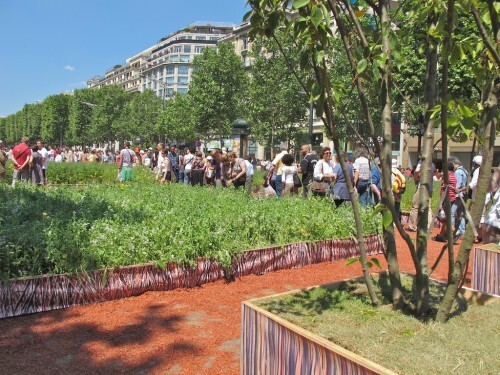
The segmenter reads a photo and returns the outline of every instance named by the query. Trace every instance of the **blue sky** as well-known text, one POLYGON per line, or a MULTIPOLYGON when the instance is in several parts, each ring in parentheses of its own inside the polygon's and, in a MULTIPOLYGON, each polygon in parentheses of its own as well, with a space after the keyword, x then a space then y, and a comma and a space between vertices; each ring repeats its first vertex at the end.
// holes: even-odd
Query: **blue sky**
POLYGON ((197 21, 204 21, 241 23, 243 15, 248 11, 245 0, 144 0, 140 1, 120 0, 0 0, 0 117, 15 113, 26 103, 33 103, 50 95, 85 87, 88 79, 96 75, 104 75, 105 71, 117 64, 124 64, 126 59, 156 43, 164 36, 197 21))

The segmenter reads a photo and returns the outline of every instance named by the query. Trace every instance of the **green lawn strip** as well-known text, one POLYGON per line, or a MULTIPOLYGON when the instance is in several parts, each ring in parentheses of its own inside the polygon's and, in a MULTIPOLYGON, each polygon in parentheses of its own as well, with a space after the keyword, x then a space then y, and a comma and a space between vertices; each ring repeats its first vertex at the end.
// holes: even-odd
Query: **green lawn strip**
MULTIPOLYGON (((187 187, 180 184, 162 185, 152 183, 146 179, 127 184, 103 183, 77 188, 60 187, 38 188, 32 186, 0 187, 0 274, 2 279, 35 275, 63 273, 154 262, 163 265, 167 262, 190 262, 199 257, 211 257, 228 266, 235 254, 245 250, 282 244, 337 238, 351 238, 355 232, 352 212, 349 204, 335 210, 333 203, 320 199, 306 200, 296 197, 279 200, 275 198, 257 199, 233 189, 212 189, 204 187, 187 187)), ((369 209, 362 215, 366 235, 377 232, 369 209)))
MULTIPOLYGON (((500 358, 498 354, 498 346, 500 338, 500 311, 498 302, 487 306, 475 306, 462 302, 454 307, 454 316, 447 324, 432 323, 424 323, 410 316, 394 311, 388 306, 377 308, 371 306, 362 285, 351 285, 350 287, 334 291, 318 288, 292 295, 287 295, 276 299, 270 298, 256 303, 261 307, 324 338, 363 356, 389 369, 401 374, 496 374, 500 368, 500 358)), ((444 289, 441 285, 432 285, 431 290, 434 299, 442 294, 444 289)), ((411 279, 405 276, 404 281, 407 292, 411 294, 411 279)), ((380 294, 385 303, 389 301, 380 294)))

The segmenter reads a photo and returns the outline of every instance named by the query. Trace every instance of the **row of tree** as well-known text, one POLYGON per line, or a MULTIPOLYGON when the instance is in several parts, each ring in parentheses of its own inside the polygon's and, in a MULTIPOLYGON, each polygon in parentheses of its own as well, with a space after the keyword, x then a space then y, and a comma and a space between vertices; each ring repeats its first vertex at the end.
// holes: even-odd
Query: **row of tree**
POLYGON ((111 85, 98 89, 87 88, 76 90, 71 94, 61 94, 49 96, 42 103, 26 104, 19 112, 0 119, 0 137, 12 145, 25 135, 43 139, 50 144, 72 146, 140 138, 144 144, 167 141, 179 140, 188 144, 197 140, 224 139, 232 136, 232 124, 238 118, 246 118, 251 125, 252 136, 265 146, 275 146, 284 141, 292 142, 302 130, 305 124, 304 120, 308 109, 307 96, 293 76, 289 68, 269 43, 259 42, 254 47, 255 64, 250 75, 243 65, 241 58, 237 56, 231 43, 220 43, 217 49, 205 49, 202 55, 196 57, 193 63, 192 78, 188 94, 177 93, 163 105, 162 100, 151 91, 128 93, 119 86, 111 85), (263 48, 274 52, 274 58, 270 59, 260 53, 263 48))

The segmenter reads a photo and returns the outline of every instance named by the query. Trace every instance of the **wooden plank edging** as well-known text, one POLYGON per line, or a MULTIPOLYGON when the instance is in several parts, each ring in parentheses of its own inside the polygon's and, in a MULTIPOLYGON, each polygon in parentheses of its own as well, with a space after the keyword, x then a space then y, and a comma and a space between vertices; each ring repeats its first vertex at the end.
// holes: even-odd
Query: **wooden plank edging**
MULTIPOLYGON (((80 305, 102 302, 139 295, 147 291, 162 291, 199 286, 228 276, 223 266, 210 259, 198 258, 194 266, 180 265, 176 263, 168 263, 164 269, 157 267, 153 263, 84 272, 74 274, 46 275, 16 279, 0 283, 0 318, 11 317, 80 305)), ((338 259, 359 256, 356 240, 328 240, 311 243, 300 243, 246 251, 238 255, 232 266, 232 275, 239 277, 250 274, 259 274, 284 269, 288 269, 338 259)), ((383 244, 377 235, 365 237, 369 255, 381 254, 383 244)))

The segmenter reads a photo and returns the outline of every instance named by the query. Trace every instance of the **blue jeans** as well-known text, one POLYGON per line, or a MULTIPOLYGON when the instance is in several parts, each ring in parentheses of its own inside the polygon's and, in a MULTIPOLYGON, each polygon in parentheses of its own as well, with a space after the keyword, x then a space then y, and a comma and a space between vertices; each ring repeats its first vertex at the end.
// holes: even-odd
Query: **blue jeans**
POLYGON ((367 183, 359 183, 357 189, 359 197, 359 201, 362 206, 365 207, 369 205, 371 205, 371 192, 370 185, 367 183))
POLYGON ((282 197, 282 175, 276 175, 275 186, 276 184, 276 194, 278 198, 282 197))

